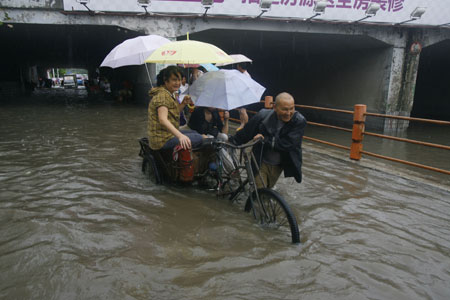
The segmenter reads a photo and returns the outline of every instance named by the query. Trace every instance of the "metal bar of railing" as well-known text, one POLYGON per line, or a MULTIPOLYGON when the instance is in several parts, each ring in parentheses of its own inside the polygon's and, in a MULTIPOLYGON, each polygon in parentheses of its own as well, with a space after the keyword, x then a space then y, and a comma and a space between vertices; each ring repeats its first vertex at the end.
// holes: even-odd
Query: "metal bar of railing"
POLYGON ((378 154, 373 153, 362 150, 361 153, 371 156, 396 162, 402 163, 408 165, 418 167, 425 169, 442 173, 449 175, 450 175, 450 171, 445 170, 416 163, 403 160, 391 157, 385 156, 378 154))
POLYGON ((414 140, 386 135, 368 132, 365 132, 364 135, 373 136, 399 141, 411 143, 431 147, 443 149, 450 150, 450 146, 425 142, 414 140))
MULTIPOLYGON (((324 123, 319 123, 308 121, 307 120, 307 124, 329 128, 345 131, 350 132, 352 132, 352 129, 345 128, 331 125, 323 124, 324 123)), ((252 111, 247 110, 248 113, 256 114, 258 112, 252 111)))
POLYGON ((367 113, 366 111, 365 115, 367 116, 371 116, 389 118, 398 119, 412 121, 416 121, 430 123, 435 124, 446 125, 450 125, 450 121, 435 120, 419 118, 410 117, 402 116, 387 115, 383 114, 373 113, 367 113))
POLYGON ((343 149, 348 150, 350 150, 350 147, 337 144, 329 142, 328 142, 318 139, 313 138, 305 136, 303 138, 306 140, 314 141, 320 143, 332 146, 343 149))
POLYGON ((353 114, 353 111, 347 110, 338 109, 334 109, 328 108, 320 107, 305 105, 295 104, 296 107, 312 109, 321 110, 329 111, 334 112, 338 112, 342 113, 353 114))
POLYGON ((351 132, 352 132, 352 129, 345 128, 336 126, 330 125, 319 123, 308 121, 307 120, 307 124, 309 124, 322 127, 330 128, 344 131, 351 132))
MULTIPOLYGON (((450 121, 435 120, 420 118, 408 117, 404 116, 386 115, 387 114, 372 113, 366 112, 365 115, 368 116, 381 117, 397 119, 423 122, 444 125, 450 125, 450 121)), ((311 109, 328 111, 335 112, 339 112, 348 114, 352 114, 355 112, 350 110, 334 109, 329 108, 321 107, 306 105, 295 104, 296 107, 311 109)), ((261 103, 265 103, 265 101, 260 101, 261 103)))
MULTIPOLYGON (((296 107, 311 109, 321 110, 334 112, 338 112, 350 114, 353 114, 353 111, 348 110, 336 109, 321 107, 307 105, 295 104, 296 107)), ((260 101, 260 103, 265 103, 265 101, 260 101)))

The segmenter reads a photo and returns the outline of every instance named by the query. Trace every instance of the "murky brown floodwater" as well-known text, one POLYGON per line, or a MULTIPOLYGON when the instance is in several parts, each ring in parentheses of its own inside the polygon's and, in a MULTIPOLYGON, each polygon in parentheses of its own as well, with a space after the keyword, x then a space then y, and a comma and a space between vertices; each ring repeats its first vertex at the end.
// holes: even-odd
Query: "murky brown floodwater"
MULTIPOLYGON (((106 102, 89 103, 84 98, 84 90, 69 96, 60 91, 54 91, 43 100, 34 99, 16 104, 0 104, 0 298, 5 299, 450 299, 450 192, 318 154, 305 146, 304 153, 304 183, 294 185, 292 179, 282 180, 276 187, 288 200, 300 223, 302 245, 291 245, 274 232, 260 229, 242 209, 242 205, 232 205, 205 191, 157 186, 150 183, 141 172, 137 140, 146 134, 146 107, 113 105, 106 102)), ((443 165, 449 161, 446 153, 443 165)))

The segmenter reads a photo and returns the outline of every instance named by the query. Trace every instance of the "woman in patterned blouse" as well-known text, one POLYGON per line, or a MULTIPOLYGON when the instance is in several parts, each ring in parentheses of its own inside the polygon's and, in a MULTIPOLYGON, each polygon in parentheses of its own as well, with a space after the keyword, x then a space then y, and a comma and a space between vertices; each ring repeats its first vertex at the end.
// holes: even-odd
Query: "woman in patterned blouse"
POLYGON ((192 101, 189 95, 186 95, 180 104, 177 100, 175 94, 180 88, 181 80, 181 73, 179 68, 175 66, 170 66, 160 71, 158 75, 158 87, 151 89, 149 94, 151 98, 148 109, 148 114, 149 118, 148 127, 149 142, 150 146, 153 150, 166 149, 171 149, 179 144, 184 149, 188 149, 200 146, 202 142, 202 136, 193 130, 179 130, 180 113, 186 105, 192 101))

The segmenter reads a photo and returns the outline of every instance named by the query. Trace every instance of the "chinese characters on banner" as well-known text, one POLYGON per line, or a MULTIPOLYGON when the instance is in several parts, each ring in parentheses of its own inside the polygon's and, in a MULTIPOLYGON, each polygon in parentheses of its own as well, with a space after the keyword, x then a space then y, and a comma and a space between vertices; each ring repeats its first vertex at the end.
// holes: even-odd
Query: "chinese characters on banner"
MULTIPOLYGON (((366 10, 371 2, 380 4, 380 9, 384 11, 395 12, 402 10, 403 6, 404 0, 328 0, 327 8, 347 9, 362 10, 366 10)), ((313 7, 315 0, 273 0, 272 5, 296 6, 309 7, 313 7)), ((250 4, 254 3, 259 4, 260 0, 241 0, 243 4, 247 3, 250 4)))

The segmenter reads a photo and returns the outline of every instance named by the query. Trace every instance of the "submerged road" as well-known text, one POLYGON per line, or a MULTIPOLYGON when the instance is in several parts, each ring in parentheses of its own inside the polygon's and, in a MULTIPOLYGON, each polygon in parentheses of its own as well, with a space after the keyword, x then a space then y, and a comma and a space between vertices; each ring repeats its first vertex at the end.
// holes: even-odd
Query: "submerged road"
POLYGON ((146 134, 146 107, 111 104, 107 102, 87 102, 85 91, 80 90, 68 95, 66 91, 52 91, 39 98, 0 104, 0 298, 5 299, 450 299, 450 193, 446 186, 447 178, 424 174, 428 181, 439 183, 435 185, 347 161, 325 153, 322 146, 304 143, 304 181, 299 185, 291 179, 282 179, 275 188, 285 196, 297 216, 301 232, 301 245, 290 245, 275 232, 262 229, 243 210, 243 203, 232 205, 206 191, 153 185, 141 172, 138 139, 146 134))

